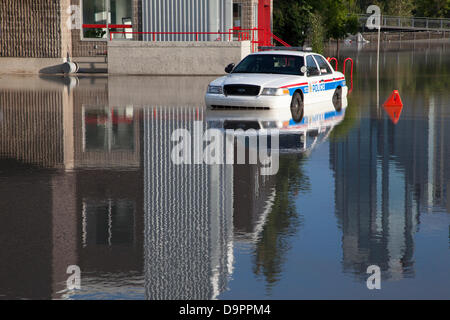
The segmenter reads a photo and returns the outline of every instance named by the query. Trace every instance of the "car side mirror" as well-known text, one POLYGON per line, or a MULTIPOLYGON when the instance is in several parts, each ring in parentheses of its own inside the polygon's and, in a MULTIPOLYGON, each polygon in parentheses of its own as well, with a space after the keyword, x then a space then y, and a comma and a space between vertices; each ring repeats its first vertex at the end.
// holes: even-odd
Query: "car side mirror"
POLYGON ((307 73, 307 69, 306 66, 302 66, 300 69, 300 71, 302 74, 306 74, 307 73))
POLYGON ((235 66, 235 65, 234 63, 230 63, 225 69, 226 74, 227 73, 231 73, 235 66))

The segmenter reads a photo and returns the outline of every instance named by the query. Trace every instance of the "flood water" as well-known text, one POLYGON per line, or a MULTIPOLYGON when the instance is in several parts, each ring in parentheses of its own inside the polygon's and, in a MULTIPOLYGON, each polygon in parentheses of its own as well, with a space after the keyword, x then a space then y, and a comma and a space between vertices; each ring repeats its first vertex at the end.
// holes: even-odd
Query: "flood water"
MULTIPOLYGON (((372 48, 342 48, 341 57, 353 57, 355 64, 353 88, 344 111, 329 118, 326 113, 312 115, 296 138, 297 146, 280 154, 278 174, 264 176, 260 164, 222 165, 174 165, 170 159, 173 145, 171 134, 177 128, 191 129, 195 121, 211 122, 211 115, 205 109, 203 99, 206 86, 214 77, 80 77, 76 78, 0 76, 0 299, 351 299, 450 298, 450 54, 450 43, 414 46, 396 47, 380 51, 380 76, 377 82, 376 53, 372 48), (66 289, 67 267, 75 264, 81 269, 81 289, 66 289), (381 271, 381 290, 368 290, 366 283, 369 265, 378 265, 381 271), (404 105, 402 110, 386 110, 380 105, 398 88, 404 105)), ((214 121, 226 120, 226 115, 218 115, 214 121)))

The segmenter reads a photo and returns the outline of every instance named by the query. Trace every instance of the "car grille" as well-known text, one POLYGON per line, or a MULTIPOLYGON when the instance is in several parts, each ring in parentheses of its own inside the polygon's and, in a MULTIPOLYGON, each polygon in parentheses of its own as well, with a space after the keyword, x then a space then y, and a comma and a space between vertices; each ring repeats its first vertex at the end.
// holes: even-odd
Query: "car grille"
POLYGON ((259 94, 260 90, 260 86, 250 85, 235 84, 231 85, 224 85, 224 94, 227 95, 252 96, 256 96, 259 94))

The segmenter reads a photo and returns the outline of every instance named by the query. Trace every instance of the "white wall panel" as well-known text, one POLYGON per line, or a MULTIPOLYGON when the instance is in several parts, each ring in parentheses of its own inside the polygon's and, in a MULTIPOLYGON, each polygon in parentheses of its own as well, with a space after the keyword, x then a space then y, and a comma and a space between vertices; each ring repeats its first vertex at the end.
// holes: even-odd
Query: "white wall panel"
MULTIPOLYGON (((227 32, 232 26, 232 0, 142 0, 142 32, 227 32)), ((155 41, 196 41, 196 35, 155 35, 155 41)), ((197 40, 204 41, 213 41, 217 39, 219 35, 199 35, 197 40)), ((143 39, 147 41, 153 41, 153 35, 149 34, 144 34, 143 39)), ((228 40, 228 36, 223 35, 221 40, 228 40)))

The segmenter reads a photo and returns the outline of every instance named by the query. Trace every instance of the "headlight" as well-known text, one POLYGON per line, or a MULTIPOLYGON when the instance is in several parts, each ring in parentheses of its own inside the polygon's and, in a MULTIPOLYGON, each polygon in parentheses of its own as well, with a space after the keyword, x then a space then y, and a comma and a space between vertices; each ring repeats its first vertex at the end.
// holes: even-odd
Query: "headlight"
POLYGON ((264 88, 261 94, 261 95, 278 96, 287 95, 289 94, 289 90, 288 89, 276 88, 264 88))
POLYGON ((214 94, 222 94, 223 92, 222 86, 215 86, 209 85, 207 91, 207 93, 214 94))

